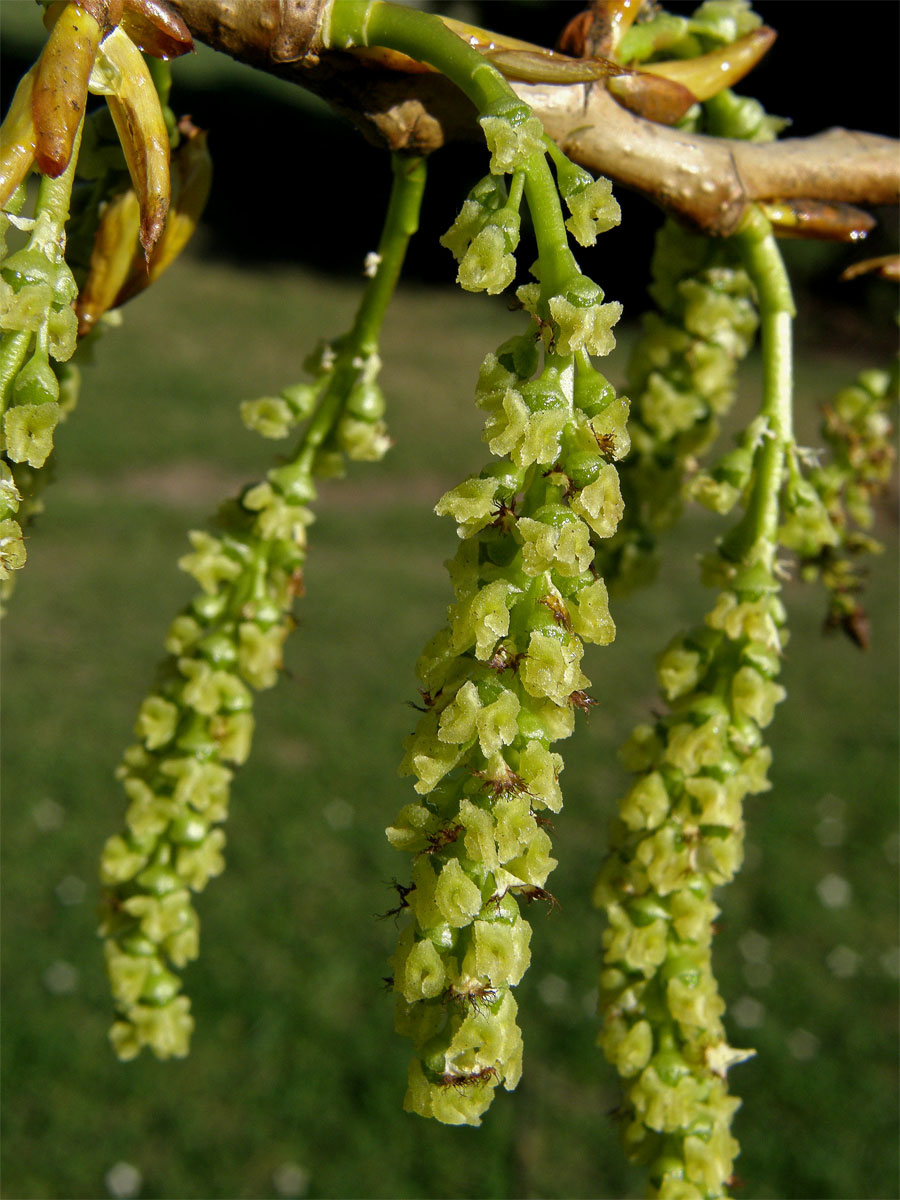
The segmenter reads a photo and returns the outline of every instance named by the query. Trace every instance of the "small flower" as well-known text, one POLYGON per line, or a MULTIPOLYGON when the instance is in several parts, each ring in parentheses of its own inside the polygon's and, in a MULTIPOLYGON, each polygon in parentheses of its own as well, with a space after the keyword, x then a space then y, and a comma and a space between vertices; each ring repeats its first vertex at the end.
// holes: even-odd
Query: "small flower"
POLYGON ((560 329, 556 346, 557 352, 563 355, 573 354, 583 350, 590 354, 601 356, 607 355, 615 348, 615 338, 611 330, 622 315, 622 305, 617 302, 590 305, 582 308, 573 304, 563 296, 554 296, 549 302, 550 313, 560 329))
POLYGON ((524 112, 518 111, 510 116, 483 116, 479 118, 491 156, 490 173, 497 175, 511 172, 524 166, 532 156, 545 153, 544 132, 540 121, 535 116, 526 116, 524 112))

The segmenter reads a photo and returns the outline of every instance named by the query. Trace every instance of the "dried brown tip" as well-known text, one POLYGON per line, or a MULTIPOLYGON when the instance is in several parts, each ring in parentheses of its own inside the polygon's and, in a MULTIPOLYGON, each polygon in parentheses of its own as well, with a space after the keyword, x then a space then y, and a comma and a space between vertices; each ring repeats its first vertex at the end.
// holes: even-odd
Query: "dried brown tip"
POLYGON ((831 241, 852 242, 864 239, 877 223, 869 213, 848 204, 838 203, 827 203, 805 198, 771 201, 760 206, 778 236, 831 241))
POLYGON ((104 34, 117 25, 121 18, 123 7, 123 0, 78 0, 81 8, 91 15, 101 28, 104 34))
POLYGON ((849 638, 859 649, 866 651, 871 648, 871 622, 865 609, 861 605, 848 610, 839 609, 831 611, 825 621, 825 629, 829 632, 839 631, 849 638))
POLYGON ((624 35, 635 19, 641 6, 641 0, 592 0, 590 9, 577 15, 570 21, 561 34, 556 48, 562 52, 577 57, 613 56, 624 35))
POLYGON ((696 101, 696 96, 681 83, 654 73, 635 72, 631 74, 624 74, 608 79, 606 86, 615 99, 624 107, 638 116, 655 123, 665 125, 674 125, 682 118, 696 101))
POLYGON ((883 278, 893 281, 900 281, 900 254, 890 254, 872 258, 853 264, 845 269, 840 276, 841 281, 847 281, 869 273, 876 273, 883 278))
POLYGON ((120 24, 122 28, 142 51, 154 57, 166 60, 180 56, 194 49, 193 38, 189 28, 178 14, 162 0, 124 0, 120 24))

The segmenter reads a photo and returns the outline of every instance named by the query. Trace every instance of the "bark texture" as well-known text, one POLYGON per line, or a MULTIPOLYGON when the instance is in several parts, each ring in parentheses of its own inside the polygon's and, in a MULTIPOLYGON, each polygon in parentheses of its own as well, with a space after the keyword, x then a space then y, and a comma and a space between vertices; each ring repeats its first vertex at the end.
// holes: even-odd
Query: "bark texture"
MULTIPOLYGON (((601 84, 548 85, 512 82, 511 87, 532 106, 548 133, 573 160, 621 185, 638 190, 682 222, 713 235, 728 235, 736 229, 749 203, 796 199, 870 206, 900 203, 900 154, 897 141, 872 134, 833 129, 813 137, 758 144, 691 135, 628 113, 601 84)), ((449 141, 480 137, 472 105, 450 82, 431 71, 402 70, 402 56, 390 56, 391 70, 377 55, 323 49, 319 28, 329 0, 169 0, 196 38, 240 61, 292 81, 320 95, 356 124, 367 139, 393 150, 428 154, 449 141)))

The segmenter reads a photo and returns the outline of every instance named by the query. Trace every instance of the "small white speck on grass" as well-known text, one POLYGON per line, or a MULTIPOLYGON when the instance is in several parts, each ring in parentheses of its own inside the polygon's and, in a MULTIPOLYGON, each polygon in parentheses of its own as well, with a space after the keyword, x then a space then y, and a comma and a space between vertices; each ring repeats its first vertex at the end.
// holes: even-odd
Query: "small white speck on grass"
POLYGON ((862 957, 858 952, 850 947, 839 945, 832 950, 826 957, 826 964, 831 972, 839 978, 851 978, 857 973, 862 957))
POLYGON ((143 1182, 142 1172, 135 1165, 121 1161, 114 1164, 105 1174, 104 1181, 109 1195, 117 1200, 129 1200, 139 1195, 143 1182))
POLYGON ((895 979, 900 978, 900 947, 895 946, 887 950, 881 955, 879 960, 883 971, 887 976, 895 979))
POLYGON ((822 818, 815 827, 815 834, 821 845, 825 847, 835 847, 841 845, 846 837, 846 826, 843 820, 837 817, 826 816, 822 818))
POLYGON ((588 1017, 596 1017, 598 1013, 599 992, 599 988, 592 988, 582 996, 582 1006, 583 1010, 588 1017))
POLYGON ((69 995, 76 991, 79 981, 79 973, 76 967, 69 963, 62 960, 57 960, 48 966, 43 973, 42 980, 47 991, 54 995, 69 995))
POLYGON ((754 998, 748 995, 743 995, 730 1007, 731 1015, 736 1024, 746 1029, 757 1028, 763 1023, 766 1011, 764 1005, 754 998))
POLYGON ((761 864, 763 857, 762 851, 758 844, 751 842, 745 842, 744 847, 744 859, 743 870, 756 870, 761 864))
POLYGON ((738 949, 747 963, 758 963, 767 962, 769 957, 770 945, 769 939, 755 930, 749 930, 738 940, 738 949))
POLYGON ((760 988, 768 986, 772 982, 773 974, 772 965, 768 962, 745 962, 743 969, 744 978, 749 987, 760 988))
POLYGON ((567 980, 555 974, 547 974, 539 982, 537 988, 538 993, 543 1003, 549 1006, 559 1006, 566 1002, 569 992, 569 985, 567 980))
POLYGON ((65 817, 65 808, 52 798, 46 798, 32 805, 31 812, 32 819, 39 830, 44 833, 54 832, 62 827, 65 817))
POLYGON ((799 1061, 809 1061, 818 1053, 820 1046, 820 1041, 814 1034, 801 1028, 796 1028, 787 1038, 787 1049, 792 1056, 799 1061))
POLYGON ((273 1185, 278 1195, 285 1198, 300 1198, 306 1195, 310 1181, 310 1172, 295 1162, 284 1162, 277 1167, 273 1173, 272 1178, 273 1185))
POLYGON ((832 873, 822 878, 817 885, 816 890, 821 903, 826 907, 835 909, 845 907, 849 904, 852 894, 852 888, 849 882, 841 876, 832 873))
POLYGON ((84 900, 86 892, 86 882, 75 875, 68 875, 57 884, 55 891, 56 896, 60 903, 66 906, 75 906, 84 900))
POLYGON ((355 809, 353 805, 341 798, 335 798, 325 806, 324 811, 325 820, 334 831, 343 831, 351 827, 355 818, 355 809))
POLYGON ((846 813, 847 806, 845 801, 840 797, 830 793, 822 798, 818 803, 817 807, 819 814, 822 819, 832 819, 843 820, 846 813))

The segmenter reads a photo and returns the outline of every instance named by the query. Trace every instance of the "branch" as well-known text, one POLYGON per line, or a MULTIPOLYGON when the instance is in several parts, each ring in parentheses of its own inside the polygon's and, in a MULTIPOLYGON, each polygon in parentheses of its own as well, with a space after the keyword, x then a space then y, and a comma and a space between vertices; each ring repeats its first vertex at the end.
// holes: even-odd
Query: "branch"
MULTIPOLYGON (((677 219, 710 235, 728 236, 736 230, 748 206, 756 202, 802 199, 827 204, 844 203, 869 206, 900 203, 900 158, 897 141, 877 135, 834 129, 812 137, 760 144, 689 134, 648 121, 627 111, 600 85, 511 84, 532 108, 549 134, 574 161, 650 198, 677 219)), ((198 39, 254 67, 285 78, 317 93, 353 122, 369 140, 394 150, 426 155, 451 141, 481 137, 470 102, 447 80, 408 61, 405 71, 395 55, 388 70, 378 57, 322 49, 318 26, 328 0, 169 0, 198 39)))

